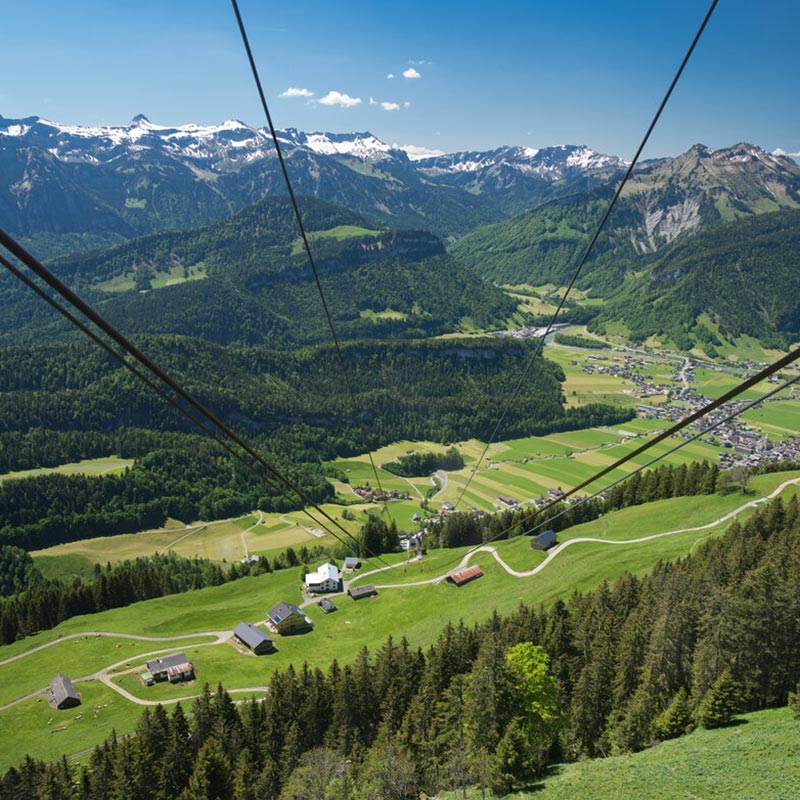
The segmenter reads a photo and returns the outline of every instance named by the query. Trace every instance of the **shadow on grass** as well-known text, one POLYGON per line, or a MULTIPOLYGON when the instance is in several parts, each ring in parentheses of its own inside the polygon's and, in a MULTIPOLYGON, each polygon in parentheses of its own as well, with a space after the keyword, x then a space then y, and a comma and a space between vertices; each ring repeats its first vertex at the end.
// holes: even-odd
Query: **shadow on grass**
POLYGON ((749 720, 735 717, 730 720, 724 723, 706 728, 704 730, 712 730, 725 729, 737 727, 742 726, 749 724, 749 720))

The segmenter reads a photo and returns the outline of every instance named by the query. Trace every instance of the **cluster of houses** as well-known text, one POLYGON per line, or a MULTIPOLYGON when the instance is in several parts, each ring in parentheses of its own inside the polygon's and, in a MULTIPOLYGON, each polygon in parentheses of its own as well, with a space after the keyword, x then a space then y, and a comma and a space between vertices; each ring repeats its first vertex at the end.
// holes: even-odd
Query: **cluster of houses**
MULTIPOLYGON (((728 420, 724 418, 743 409, 746 403, 742 401, 732 401, 721 406, 692 425, 679 435, 688 437, 716 426, 709 434, 711 442, 724 447, 719 457, 719 467, 724 470, 740 464, 755 467, 768 463, 800 460, 800 436, 782 440, 771 440, 768 435, 754 431, 739 416, 728 420)), ((637 405, 637 414, 643 418, 664 420, 669 423, 676 422, 706 405, 709 401, 706 397, 690 387, 682 387, 672 391, 668 402, 657 406, 637 405)), ((764 403, 769 403, 783 398, 772 398, 764 403)))
POLYGON ((661 395, 668 395, 673 388, 672 384, 656 384, 649 374, 638 371, 649 366, 657 365, 658 362, 636 355, 615 356, 597 355, 588 355, 582 371, 586 374, 590 375, 595 373, 607 375, 627 380, 634 384, 634 389, 629 393, 642 399, 661 395))
MULTIPOLYGON (((257 656, 276 652, 275 636, 290 636, 313 631, 313 622, 307 613, 296 604, 281 600, 266 612, 265 629, 249 622, 240 622, 233 630, 234 640, 257 656)), ((164 681, 176 683, 195 679, 195 668, 184 651, 147 661, 145 670, 141 675, 143 683, 148 686, 164 681)), ((357 557, 346 557, 341 570, 335 564, 327 563, 304 576, 304 589, 308 595, 326 595, 343 591, 342 573, 353 574, 361 565, 357 557)), ((58 708, 67 708, 80 703, 79 697, 67 676, 59 675, 51 683, 53 702, 58 708)), ((377 596, 377 589, 373 584, 349 588, 348 595, 354 600, 377 596)), ((318 601, 319 608, 327 614, 338 610, 335 604, 329 597, 325 596, 318 601)))
POLYGON ((422 555, 423 550, 422 543, 422 531, 411 534, 405 534, 400 537, 400 546, 402 550, 409 552, 414 551, 419 559, 422 555))
POLYGON ((520 339, 531 338, 540 338, 549 333, 553 333, 568 327, 570 327, 571 323, 557 323, 549 327, 539 326, 526 326, 522 328, 510 331, 497 331, 493 335, 499 337, 507 337, 520 339))
POLYGON ((405 492, 394 490, 388 490, 383 492, 377 488, 372 488, 368 482, 363 486, 352 487, 352 492, 365 502, 375 502, 379 503, 391 501, 408 499, 409 495, 405 492))

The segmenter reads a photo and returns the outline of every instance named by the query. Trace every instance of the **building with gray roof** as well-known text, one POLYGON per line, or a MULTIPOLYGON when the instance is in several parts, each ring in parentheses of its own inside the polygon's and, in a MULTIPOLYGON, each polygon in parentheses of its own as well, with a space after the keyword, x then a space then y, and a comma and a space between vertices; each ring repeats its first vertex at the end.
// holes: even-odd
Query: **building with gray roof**
POLYGON ((281 602, 271 608, 267 613, 266 623, 268 628, 275 633, 286 635, 309 631, 313 628, 313 624, 308 616, 296 604, 281 602))
POLYGON ((531 542, 531 548, 538 550, 546 550, 553 546, 557 541, 557 535, 555 531, 551 530, 547 530, 534 536, 531 542))
POLYGON ((240 622, 233 631, 235 638, 251 650, 257 655, 269 653, 274 651, 274 640, 258 627, 248 622, 240 622))
POLYGON ((194 676, 194 672, 192 664, 184 652, 180 652, 164 657, 151 660, 146 663, 146 669, 152 676, 155 681, 169 680, 171 682, 176 683, 183 680, 191 680, 194 676))
POLYGON ((81 704, 80 696, 69 677, 63 674, 58 674, 50 681, 50 687, 52 694, 52 704, 58 709, 66 709, 75 707, 81 704))

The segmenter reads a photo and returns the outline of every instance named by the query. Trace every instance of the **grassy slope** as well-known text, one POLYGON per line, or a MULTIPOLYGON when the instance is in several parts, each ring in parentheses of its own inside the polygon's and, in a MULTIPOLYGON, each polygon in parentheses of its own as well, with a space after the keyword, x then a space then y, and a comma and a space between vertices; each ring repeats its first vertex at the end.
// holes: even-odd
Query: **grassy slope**
MULTIPOLYGON (((540 785, 529 791, 514 793, 507 797, 522 800, 624 800, 631 798, 657 800, 789 800, 798 796, 797 788, 800 784, 800 724, 785 707, 744 715, 729 727, 710 731, 699 730, 687 736, 661 744, 641 753, 553 767, 540 785)), ((467 794, 468 800, 477 800, 482 794, 475 789, 467 794)), ((462 797, 461 793, 447 793, 441 798, 449 800, 462 797)))
MULTIPOLYGON (((273 669, 306 662, 326 668, 334 657, 345 663, 353 659, 363 644, 373 648, 390 636, 405 635, 414 647, 430 644, 448 620, 473 622, 485 619, 494 610, 506 614, 521 602, 549 603, 577 588, 583 590, 628 571, 644 575, 657 560, 681 557, 707 536, 723 531, 724 525, 710 531, 690 532, 630 545, 577 544, 568 548, 540 573, 524 580, 509 576, 488 553, 479 553, 473 560, 485 569, 484 577, 459 589, 448 583, 381 589, 377 598, 356 602, 341 596, 337 613, 325 616, 315 605, 308 608, 316 629, 311 634, 279 640, 277 654, 260 658, 242 654, 229 644, 195 648, 185 642, 174 642, 174 650, 187 649, 196 665, 199 681, 222 682, 229 688, 265 686, 273 669)), ((241 620, 263 621, 266 609, 279 600, 300 601, 300 567, 195 592, 163 598, 68 621, 53 630, 0 649, 3 660, 71 633, 99 630, 155 636, 173 636, 215 630, 228 630, 241 620)), ((142 654, 166 645, 79 639, 84 645, 62 640, 52 647, 0 667, 0 685, 9 686, 9 700, 42 688, 54 670, 63 669, 76 678, 131 656, 130 665, 145 661, 142 654)), ((626 539, 668 527, 663 521, 674 516, 675 501, 663 501, 610 514, 580 529, 580 535, 626 539)), ((394 585, 424 580, 452 568, 466 550, 435 551, 427 555, 423 566, 416 564, 364 578, 379 585, 394 585)), ((15 733, 13 722, 25 708, 36 709, 38 700, 31 700, 0 713, 0 768, 16 762, 28 749, 15 733)), ((701 502, 681 507, 681 528, 703 523, 742 503, 741 497, 709 498, 714 510, 704 509, 701 502)), ((501 545, 500 555, 515 569, 530 569, 542 562, 543 554, 531 551, 527 538, 501 545)), ((147 690, 132 677, 121 677, 123 687, 145 699, 169 700, 197 693, 198 685, 183 687, 162 686, 147 690)), ((76 727, 73 734, 61 736, 50 754, 73 753, 98 743, 101 731, 76 727)), ((132 728, 141 709, 128 703, 115 725, 120 733, 132 728)), ((753 486, 762 493, 799 473, 758 476, 753 486)), ((401 564, 401 555, 386 558, 401 564)), ((365 565, 364 572, 381 564, 365 565)), ((561 537, 571 539, 576 530, 561 537)))
POLYGON ((115 456, 104 458, 90 459, 78 462, 64 464, 53 468, 41 468, 7 473, 0 476, 0 483, 4 480, 24 478, 54 473, 63 474, 78 474, 91 476, 112 473, 121 472, 125 469, 133 466, 133 460, 119 458, 115 456))

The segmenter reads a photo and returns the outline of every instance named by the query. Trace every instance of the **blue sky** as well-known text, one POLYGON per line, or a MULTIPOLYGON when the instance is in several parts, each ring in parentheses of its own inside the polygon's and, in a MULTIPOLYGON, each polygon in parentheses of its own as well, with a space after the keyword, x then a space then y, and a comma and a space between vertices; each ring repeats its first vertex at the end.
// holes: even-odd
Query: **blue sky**
MULTIPOLYGON (((628 0, 484 3, 407 0, 401 3, 328 2, 274 3, 263 0, 239 0, 276 126, 338 132, 369 130, 387 142, 447 151, 518 145, 586 144, 600 151, 630 158, 707 7, 706 0, 628 0), (304 90, 308 95, 283 96, 289 89, 304 90)), ((0 114, 7 117, 38 115, 69 124, 124 124, 139 112, 156 124, 217 123, 233 117, 258 126, 265 124, 228 0, 59 0, 32 0, 5 8, 0 63, 0 114)), ((800 151, 800 106, 796 101, 800 70, 795 52, 800 10, 797 0, 722 0, 645 155, 675 155, 698 141, 716 148, 747 140, 771 150, 800 151)))

